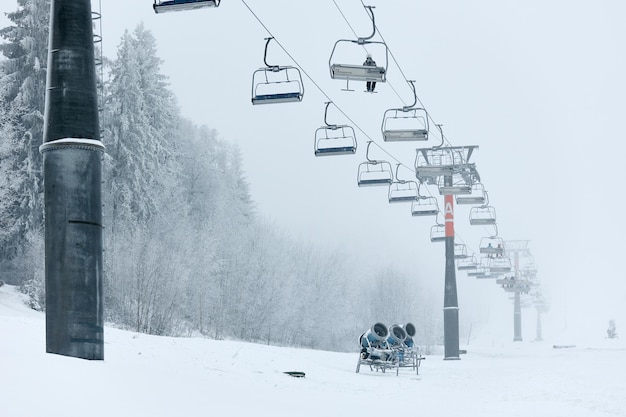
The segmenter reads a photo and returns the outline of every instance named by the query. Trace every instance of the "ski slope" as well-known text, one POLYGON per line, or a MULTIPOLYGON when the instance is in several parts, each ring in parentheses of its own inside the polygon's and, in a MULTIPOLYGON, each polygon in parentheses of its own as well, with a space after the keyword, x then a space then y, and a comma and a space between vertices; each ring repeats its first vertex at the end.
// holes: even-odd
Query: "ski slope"
POLYGON ((617 340, 599 340, 566 349, 554 349, 551 342, 492 343, 461 346, 469 352, 459 361, 444 361, 440 355, 431 355, 423 362, 418 375, 408 369, 401 369, 400 374, 371 372, 365 367, 355 374, 357 352, 339 353, 269 346, 231 341, 217 341, 200 338, 175 338, 150 336, 106 327, 105 333, 105 360, 92 362, 45 353, 45 314, 29 310, 23 303, 23 297, 11 286, 0 287, 0 417, 79 416, 101 417, 263 416, 325 416, 403 415, 483 417, 540 416, 558 417, 626 416, 626 344, 617 340), (282 372, 295 370, 306 372, 306 378, 293 378, 282 372))

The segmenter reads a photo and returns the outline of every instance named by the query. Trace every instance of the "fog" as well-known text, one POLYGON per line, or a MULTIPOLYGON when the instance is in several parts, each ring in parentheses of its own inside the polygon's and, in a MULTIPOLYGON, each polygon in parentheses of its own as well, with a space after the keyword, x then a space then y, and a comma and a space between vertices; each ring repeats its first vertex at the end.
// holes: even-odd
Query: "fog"
MULTIPOLYGON (((256 18, 242 1, 226 1, 217 9, 154 15, 150 1, 107 0, 101 3, 104 55, 113 57, 122 32, 142 22, 156 36, 163 65, 184 116, 217 130, 223 139, 236 142, 242 150, 244 166, 258 212, 299 238, 339 250, 365 270, 392 265, 421 277, 443 296, 444 246, 428 241, 433 219, 413 219, 406 205, 389 205, 385 188, 359 189, 356 184, 357 165, 365 160, 366 141, 374 140, 370 157, 401 162, 400 177, 411 180, 416 148, 437 145, 438 141, 404 144, 382 142, 380 127, 384 110, 412 103, 412 94, 403 77, 414 80, 418 97, 452 145, 479 145, 472 158, 497 212, 498 231, 503 240, 528 240, 550 308, 545 330, 567 334, 583 331, 603 333, 610 318, 626 324, 626 286, 622 270, 624 220, 618 186, 626 179, 622 169, 622 154, 626 150, 620 119, 624 113, 626 59, 622 45, 626 35, 622 19, 626 6, 617 0, 544 2, 537 0, 522 2, 491 0, 470 3, 457 0, 415 2, 406 0, 373 3, 377 26, 400 67, 390 59, 387 83, 378 83, 377 94, 366 94, 361 83, 352 83, 355 92, 342 92, 345 82, 329 79, 328 61, 335 41, 355 37, 334 2, 246 1, 256 18), (263 24, 304 71, 305 94, 303 102, 253 107, 250 101, 253 70, 263 66, 264 37, 270 36, 263 24), (357 155, 316 158, 313 153, 314 130, 323 124, 324 104, 329 98, 356 124, 358 147, 357 155)), ((512 302, 492 281, 478 283, 458 271, 460 315, 490 322, 499 330, 512 333, 512 302)), ((468 222, 469 207, 456 207, 456 237, 477 253, 480 238, 489 232, 468 222)), ((368 36, 372 25, 359 1, 336 1, 358 36, 368 36)), ((268 55, 269 64, 296 65, 277 43, 271 43, 268 55)), ((329 117, 334 124, 352 123, 331 107, 329 117)), ((525 314, 525 334, 531 331, 535 314, 525 314)), ((14 10, 14 3, 4 0, 2 10, 14 10)))

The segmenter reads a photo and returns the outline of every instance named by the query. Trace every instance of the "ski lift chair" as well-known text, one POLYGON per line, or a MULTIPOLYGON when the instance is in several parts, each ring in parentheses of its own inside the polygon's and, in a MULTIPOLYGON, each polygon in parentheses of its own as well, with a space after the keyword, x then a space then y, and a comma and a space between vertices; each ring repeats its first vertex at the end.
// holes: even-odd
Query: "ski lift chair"
POLYGON ((501 256, 494 257, 488 258, 487 266, 491 272, 498 273, 507 273, 511 271, 512 267, 511 262, 509 257, 501 256))
POLYGON ((399 141, 424 141, 428 140, 429 126, 428 115, 425 109, 414 107, 417 103, 417 97, 414 85, 414 81, 410 79, 409 83, 413 92, 414 100, 411 105, 396 109, 389 109, 385 111, 381 128, 384 141, 388 142, 399 141))
POLYGON ((416 217, 429 216, 435 216, 439 213, 439 209, 437 199, 434 197, 423 196, 419 195, 417 200, 413 201, 411 209, 412 216, 416 217))
POLYGON ((393 181, 393 174, 391 165, 388 161, 370 159, 369 155, 369 151, 372 141, 368 141, 366 153, 366 161, 359 164, 357 178, 357 184, 359 187, 370 186, 389 186, 393 181))
POLYGON ((496 224, 496 212, 494 207, 490 206, 479 206, 470 208, 469 219, 470 225, 476 225, 483 226, 492 225, 496 224))
POLYGON ((424 141, 428 140, 428 124, 427 117, 424 109, 389 109, 385 111, 381 128, 384 141, 389 142, 420 141, 424 141))
POLYGON ((454 249, 454 259, 466 259, 470 257, 470 256, 467 251, 467 248, 465 244, 456 244, 455 242, 454 249))
POLYGON ((415 167, 416 177, 422 182, 429 182, 427 178, 437 178, 441 176, 452 175, 454 171, 454 161, 453 156, 447 149, 427 148, 418 148, 416 156, 415 167))
POLYGON ((177 11, 193 10, 197 9, 213 7, 218 7, 221 0, 177 0, 163 1, 155 0, 153 6, 154 11, 158 14, 161 13, 177 11))
POLYGON ((315 156, 342 155, 348 155, 355 154, 357 145, 354 131, 351 126, 343 125, 333 125, 329 126, 324 126, 316 129, 315 138, 315 145, 314 150, 315 156))
POLYGON ((359 187, 372 186, 388 186, 392 183, 393 179, 391 164, 386 161, 375 161, 368 161, 360 163, 358 168, 357 183, 359 187))
POLYGON ((418 200, 418 187, 416 181, 396 180, 391 183, 389 187, 388 198, 389 203, 395 203, 414 202, 418 200))
POLYGON ((488 196, 482 183, 477 182, 472 185, 470 193, 465 195, 456 195, 455 198, 457 204, 462 205, 486 205, 488 201, 488 196))
POLYGON ((475 269, 472 270, 468 270, 467 273, 468 277, 478 277, 482 278, 486 276, 487 276, 488 272, 487 268, 483 265, 482 264, 478 264, 475 269))
POLYGON ((298 68, 291 66, 285 66, 269 65, 267 62, 267 52, 269 43, 274 38, 270 37, 266 39, 264 58, 264 62, 266 66, 254 71, 252 79, 252 104, 256 105, 261 104, 266 104, 292 102, 299 102, 303 100, 304 90, 301 73, 298 68))
POLYGON ((468 271, 477 269, 478 265, 479 265, 475 255, 470 256, 472 257, 458 259, 457 268, 457 270, 462 271, 468 271))
POLYGON ((438 187, 440 195, 466 195, 471 194, 471 184, 467 183, 465 178, 458 174, 451 175, 452 182, 446 185, 446 177, 442 176, 438 178, 438 187))
POLYGON ((417 201, 419 197, 419 188, 416 181, 399 179, 398 172, 401 164, 397 164, 396 169, 396 175, 394 181, 389 185, 388 198, 389 203, 400 203, 417 201))
POLYGON ((315 156, 342 155, 346 155, 355 154, 357 147, 356 137, 353 127, 346 125, 332 125, 327 122, 327 114, 328 108, 331 102, 327 102, 326 105, 324 118, 325 126, 316 129, 315 135, 314 150, 315 156))
POLYGON ((495 257, 504 255, 504 243, 503 239, 497 236, 491 236, 482 238, 479 245, 479 252, 488 256, 495 257))
POLYGON ((387 46, 384 42, 371 40, 376 33, 376 28, 374 15, 372 6, 365 6, 372 21, 373 31, 368 37, 360 37, 355 40, 343 39, 336 41, 330 55, 329 62, 330 75, 332 79, 346 80, 348 84, 350 80, 358 81, 385 82, 387 72, 389 51, 387 46), (383 45, 385 52, 385 59, 384 66, 375 66, 352 64, 340 64, 334 62, 337 46, 346 44, 351 45, 355 45, 359 48, 368 45, 383 45))
POLYGON ((430 234, 430 238, 431 242, 435 243, 440 242, 445 242, 446 237, 445 232, 445 226, 444 224, 440 224, 438 223, 431 227, 430 234))

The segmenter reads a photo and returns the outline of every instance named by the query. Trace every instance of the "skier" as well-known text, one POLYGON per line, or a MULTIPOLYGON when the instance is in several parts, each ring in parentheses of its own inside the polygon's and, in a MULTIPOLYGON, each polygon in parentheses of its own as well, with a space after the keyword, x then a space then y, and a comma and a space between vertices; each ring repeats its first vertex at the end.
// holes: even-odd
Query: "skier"
MULTIPOLYGON (((366 59, 363 64, 365 66, 371 66, 375 67, 376 66, 376 62, 372 59, 371 54, 367 53, 366 59)), ((373 81, 368 81, 367 80, 366 85, 367 92, 374 92, 375 87, 377 82, 373 81)))

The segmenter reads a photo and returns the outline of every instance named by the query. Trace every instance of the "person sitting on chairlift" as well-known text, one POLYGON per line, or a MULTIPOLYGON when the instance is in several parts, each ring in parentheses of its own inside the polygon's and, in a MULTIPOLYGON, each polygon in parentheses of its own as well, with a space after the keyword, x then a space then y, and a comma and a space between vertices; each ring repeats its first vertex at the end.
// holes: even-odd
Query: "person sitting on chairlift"
MULTIPOLYGON (((372 59, 371 54, 368 53, 365 62, 362 64, 365 66, 371 66, 375 67, 376 66, 376 62, 372 59)), ((376 81, 367 81, 366 84, 367 92, 372 92, 373 94, 376 85, 376 81)))

